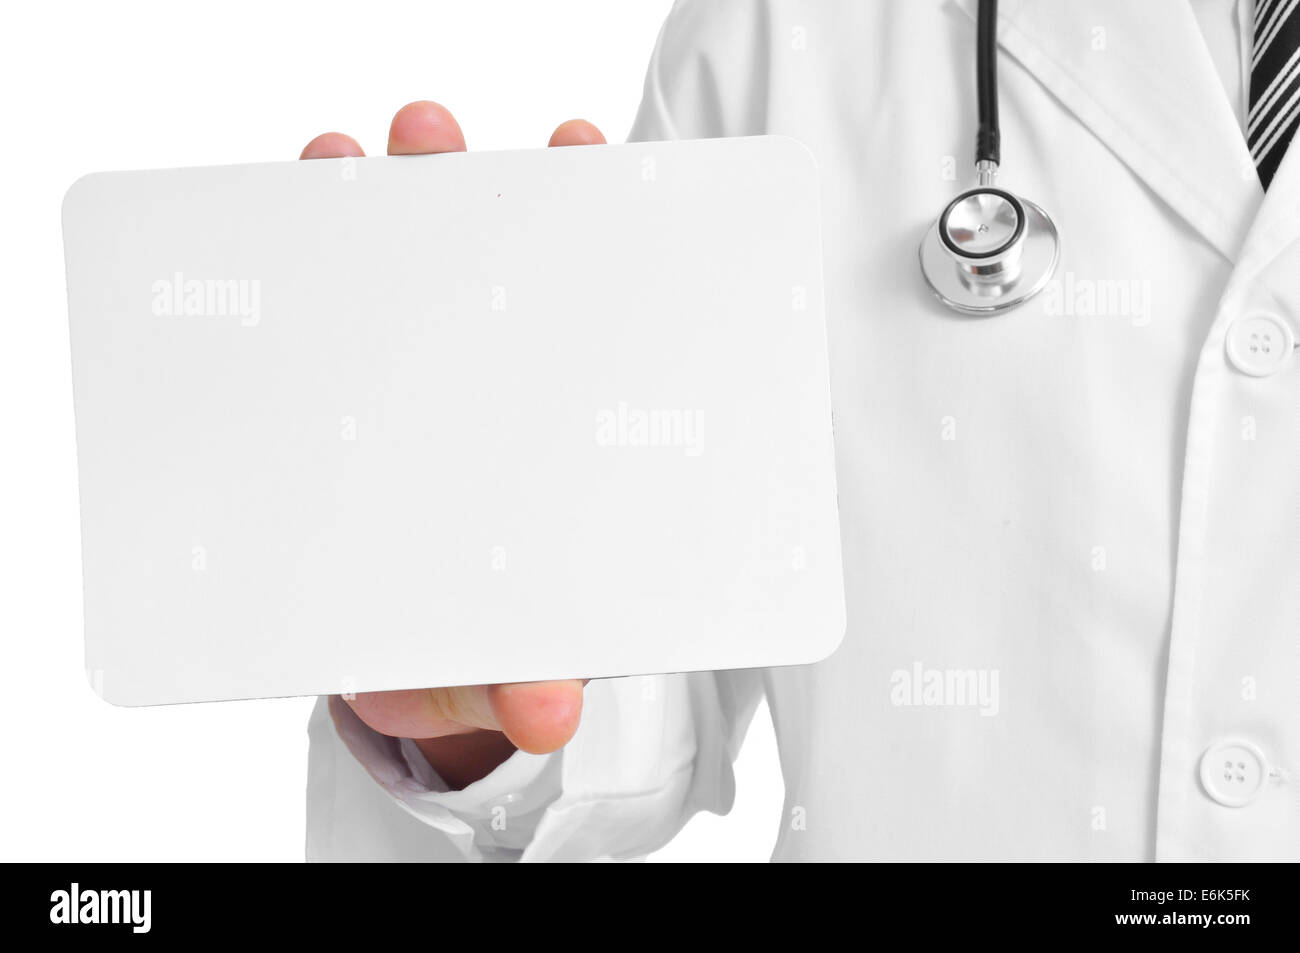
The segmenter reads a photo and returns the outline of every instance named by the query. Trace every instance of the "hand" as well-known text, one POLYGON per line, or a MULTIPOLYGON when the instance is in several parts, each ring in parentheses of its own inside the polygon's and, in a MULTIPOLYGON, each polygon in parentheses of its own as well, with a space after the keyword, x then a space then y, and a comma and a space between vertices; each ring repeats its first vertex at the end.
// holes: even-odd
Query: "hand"
MULTIPOLYGON (((359 694, 346 702, 367 725, 383 734, 414 739, 440 776, 455 789, 485 776, 518 748, 533 753, 550 752, 564 745, 575 733, 580 719, 584 682, 577 680, 437 689, 423 689, 359 694)), ((391 156, 465 151, 466 145, 459 125, 449 111, 434 102, 422 101, 404 106, 392 119, 387 150, 391 156)), ((341 133, 326 133, 310 141, 299 158, 312 159, 365 155, 356 140, 341 133)), ((605 139, 596 127, 580 119, 562 123, 552 134, 549 146, 560 146, 604 143, 605 139)))

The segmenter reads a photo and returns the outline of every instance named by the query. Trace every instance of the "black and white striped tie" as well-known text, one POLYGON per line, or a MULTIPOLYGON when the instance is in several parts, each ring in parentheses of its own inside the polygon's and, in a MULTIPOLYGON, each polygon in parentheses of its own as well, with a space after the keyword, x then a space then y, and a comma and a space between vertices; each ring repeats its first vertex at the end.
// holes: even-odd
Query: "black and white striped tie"
POLYGON ((1250 106, 1247 127, 1247 141, 1262 184, 1267 189, 1300 122, 1300 0, 1256 0, 1250 79, 1250 106))

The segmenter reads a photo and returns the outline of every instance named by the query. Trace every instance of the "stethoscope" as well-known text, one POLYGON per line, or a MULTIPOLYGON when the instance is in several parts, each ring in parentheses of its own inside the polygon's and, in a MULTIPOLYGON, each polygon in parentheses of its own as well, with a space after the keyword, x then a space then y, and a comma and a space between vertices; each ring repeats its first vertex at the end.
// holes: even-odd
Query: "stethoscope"
POLYGON ((919 251, 922 274, 932 291, 944 304, 966 315, 990 315, 1015 308, 1041 291, 1053 275, 1059 256, 1060 239, 1052 219, 1036 204, 995 187, 1000 157, 1000 136, 996 79, 996 0, 978 0, 976 60, 978 112, 976 159, 978 187, 960 194, 948 204, 923 239, 919 251))

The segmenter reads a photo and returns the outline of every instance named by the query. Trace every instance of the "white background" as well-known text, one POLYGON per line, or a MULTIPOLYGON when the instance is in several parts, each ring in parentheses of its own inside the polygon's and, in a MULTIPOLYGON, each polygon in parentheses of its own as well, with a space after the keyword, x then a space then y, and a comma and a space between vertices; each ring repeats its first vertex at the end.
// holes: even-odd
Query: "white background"
MULTIPOLYGON (((7 6, 0 36, 0 162, 0 266, 5 307, 0 328, 0 672, 0 859, 101 860, 302 859, 308 699, 128 710, 109 707, 90 692, 82 671, 81 601, 75 452, 59 212, 63 192, 80 175, 93 171, 292 159, 320 131, 347 131, 371 153, 383 152, 390 115, 408 100, 435 99, 453 109, 473 150, 541 146, 564 118, 587 117, 613 141, 624 139, 634 117, 647 61, 668 0, 468 0, 458 3, 26 3, 7 6)), ((766 708, 759 711, 738 769, 738 805, 727 818, 700 815, 657 859, 767 859, 780 821, 781 785, 766 708)))

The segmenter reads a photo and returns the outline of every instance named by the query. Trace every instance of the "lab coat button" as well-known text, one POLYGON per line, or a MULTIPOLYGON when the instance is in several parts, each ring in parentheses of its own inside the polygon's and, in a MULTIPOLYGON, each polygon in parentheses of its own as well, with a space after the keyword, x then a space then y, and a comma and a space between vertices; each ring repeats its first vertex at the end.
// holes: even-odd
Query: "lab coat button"
POLYGON ((1226 351, 1228 359, 1237 370, 1245 374, 1256 377, 1268 376, 1280 370, 1291 357, 1295 342, 1292 330, 1287 320, 1266 312, 1253 312, 1237 318, 1228 329, 1226 341, 1226 351))
POLYGON ((1253 801, 1262 789, 1268 774, 1267 763, 1260 749, 1249 742, 1238 740, 1228 740, 1212 744, 1204 753, 1200 762, 1200 780, 1207 795, 1220 804, 1229 807, 1244 807, 1253 801))

